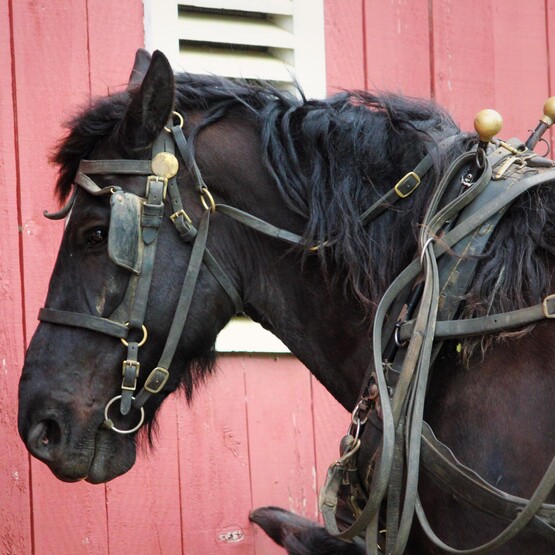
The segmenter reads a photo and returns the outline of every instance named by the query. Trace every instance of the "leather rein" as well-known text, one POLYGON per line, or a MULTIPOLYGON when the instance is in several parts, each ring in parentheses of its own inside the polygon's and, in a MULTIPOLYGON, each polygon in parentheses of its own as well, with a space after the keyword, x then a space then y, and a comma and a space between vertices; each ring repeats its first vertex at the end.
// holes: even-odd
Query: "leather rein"
POLYGON ((341 457, 330 466, 326 483, 320 493, 320 506, 327 530, 338 538, 355 541, 364 535, 367 553, 401 554, 405 551, 415 512, 425 533, 434 544, 449 553, 467 555, 485 553, 505 543, 526 526, 555 543, 555 505, 546 504, 545 500, 555 485, 555 457, 529 500, 510 495, 494 487, 459 462, 450 450, 438 440, 423 419, 424 402, 430 371, 443 339, 497 332, 553 317, 554 295, 549 295, 539 305, 507 313, 465 320, 451 320, 457 312, 461 298, 474 275, 478 255, 482 252, 497 223, 515 198, 528 190, 555 179, 552 162, 535 155, 515 138, 507 143, 502 142, 487 156, 484 149, 478 178, 470 182, 461 179, 461 193, 453 199, 447 195, 449 185, 459 179, 465 167, 471 166, 477 155, 473 152, 462 153, 443 176, 433 195, 421 229, 419 241, 421 256, 410 264, 391 285, 382 298, 375 316, 373 331, 374 362, 368 369, 348 433, 341 442, 341 457), (459 550, 446 545, 432 530, 425 515, 417 490, 420 464, 431 474, 438 485, 455 497, 510 523, 496 538, 476 548, 459 550), (378 412, 383 433, 369 468, 358 469, 356 456, 369 421, 373 422, 378 412), (341 530, 336 520, 339 498, 343 500, 355 519, 341 518, 351 525, 341 530), (381 530, 382 504, 386 499, 385 530, 381 530), (454 251, 455 257, 441 257, 446 251, 454 251), (408 321, 407 312, 416 316, 408 321), (439 307, 440 297, 447 302, 439 307), (413 285, 418 277, 420 285, 413 285))
MULTIPOLYGON (((518 195, 555 177, 555 172, 543 169, 527 176, 505 180, 502 187, 454 225, 448 224, 486 190, 492 176, 492 166, 507 162, 508 158, 525 161, 523 165, 533 166, 533 153, 502 142, 490 161, 486 156, 480 177, 440 210, 440 203, 453 177, 476 156, 467 152, 455 161, 442 180, 431 201, 420 236, 421 257, 409 265, 390 286, 378 306, 373 331, 374 361, 366 376, 347 436, 342 440, 342 455, 330 468, 327 482, 321 492, 320 505, 328 531, 345 540, 360 541, 357 536, 365 535, 368 555, 378 554, 380 507, 387 493, 388 505, 400 507, 398 500, 403 474, 400 461, 406 456, 410 462, 406 470, 405 502, 400 515, 389 509, 386 553, 403 553, 414 511, 433 542, 450 553, 478 554, 500 545, 531 522, 549 539, 555 540, 555 506, 543 503, 555 484, 555 458, 530 501, 522 500, 496 489, 458 462, 450 450, 437 439, 422 418, 425 392, 429 371, 440 345, 437 340, 468 335, 490 333, 555 317, 555 295, 548 295, 540 305, 508 313, 466 320, 453 320, 454 310, 444 319, 438 320, 438 302, 441 282, 437 259, 479 229, 500 218, 504 211, 518 195), (445 545, 429 528, 416 490, 420 458, 441 486, 458 497, 512 523, 498 538, 476 549, 457 550, 445 545), (371 481, 363 508, 355 511, 357 518, 348 529, 340 531, 335 516, 341 486, 350 483, 346 476, 357 470, 355 457, 371 409, 376 408, 379 401, 383 434, 370 474, 371 481), (387 319, 387 314, 406 304, 404 295, 419 274, 425 275, 415 319, 396 322, 387 319), (392 337, 402 357, 392 362, 382 356, 392 337)), ((174 111, 174 116, 153 144, 152 160, 81 160, 74 184, 94 196, 110 195, 112 204, 119 202, 122 191, 120 187, 99 187, 90 176, 107 174, 144 175, 146 179, 144 195, 139 199, 141 206, 141 267, 131 274, 123 301, 108 318, 43 307, 38 314, 41 321, 100 332, 121 340, 128 349, 123 364, 121 393, 106 404, 104 426, 122 435, 138 431, 144 421, 144 405, 152 395, 162 392, 169 376, 169 369, 185 324, 201 267, 203 262, 230 298, 237 313, 242 312, 241 294, 211 254, 206 245, 211 213, 218 211, 259 232, 290 243, 305 245, 313 251, 326 245, 309 246, 303 237, 275 226, 237 208, 215 202, 204 181, 182 130, 183 117, 174 111), (170 218, 182 240, 193 245, 190 259, 163 352, 156 367, 150 372, 141 390, 136 393, 140 365, 137 353, 149 336, 144 323, 154 264, 159 228, 163 219, 165 202, 168 197, 172 212, 170 218), (184 208, 177 185, 178 159, 174 156, 176 148, 191 175, 204 210, 197 230, 184 208), (118 400, 120 414, 125 416, 134 408, 140 412, 137 424, 125 429, 117 428, 108 414, 118 400)), ((390 190, 360 216, 365 224, 414 192, 432 165, 432 157, 428 155, 390 190)), ((63 219, 71 212, 77 190, 76 186, 72 196, 62 211, 46 215, 49 219, 63 219)), ((538 166, 552 167, 552 162, 540 159, 538 166)))

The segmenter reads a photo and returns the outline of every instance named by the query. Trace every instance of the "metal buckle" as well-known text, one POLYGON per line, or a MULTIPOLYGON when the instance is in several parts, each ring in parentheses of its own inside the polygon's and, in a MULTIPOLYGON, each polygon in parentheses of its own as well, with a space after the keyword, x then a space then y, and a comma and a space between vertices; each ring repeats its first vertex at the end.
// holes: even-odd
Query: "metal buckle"
POLYGON ((420 185, 421 181, 420 177, 413 170, 401 178, 394 187, 396 194, 401 198, 405 198, 411 195, 418 186, 420 185), (415 180, 416 182, 408 192, 403 192, 399 189, 411 178, 415 180))
POLYGON ((124 377, 122 383, 121 388, 122 390, 135 391, 137 384, 137 380, 140 369, 140 364, 138 361, 128 360, 124 360, 122 364, 122 373, 124 377), (133 386, 125 385, 125 383, 128 377, 126 373, 128 369, 134 369, 135 373, 133 378, 134 382, 133 386))
POLYGON ((555 312, 550 313, 549 310, 548 304, 547 304, 549 300, 555 299, 555 294, 551 294, 547 296, 543 299, 542 305, 543 313, 546 319, 555 319, 555 312))
POLYGON ((156 394, 160 392, 163 387, 166 383, 169 377, 169 372, 167 369, 160 367, 155 367, 152 371, 148 377, 144 385, 144 389, 148 392, 152 394, 156 394), (163 376, 159 382, 156 379, 161 373, 163 376), (153 382, 155 383, 154 387, 149 386, 153 382))
POLYGON ((176 212, 170 215, 170 220, 174 223, 176 219, 181 216, 190 224, 192 224, 192 220, 190 218, 184 210, 185 209, 181 209, 176 212))
POLYGON ((148 199, 150 192, 150 183, 159 181, 163 183, 162 200, 165 200, 167 192, 168 180, 167 178, 161 177, 157 175, 151 175, 147 177, 147 182, 145 192, 145 197, 148 199))

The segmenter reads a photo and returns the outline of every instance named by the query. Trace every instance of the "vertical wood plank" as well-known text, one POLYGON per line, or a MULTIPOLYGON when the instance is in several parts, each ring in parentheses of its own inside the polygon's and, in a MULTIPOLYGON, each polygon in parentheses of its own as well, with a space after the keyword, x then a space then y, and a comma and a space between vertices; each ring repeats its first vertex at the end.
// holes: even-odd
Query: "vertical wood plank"
POLYGON ((105 487, 91 485, 84 482, 76 483, 64 483, 57 480, 51 473, 46 466, 34 460, 32 482, 35 555, 50 555, 54 553, 62 555, 97 555, 101 553, 109 554, 106 526, 105 487))
POLYGON ((28 337, 36 327, 36 317, 39 306, 43 304, 50 272, 44 270, 53 266, 63 226, 47 220, 42 215, 44 209, 54 206, 53 190, 55 171, 48 161, 53 148, 63 134, 62 122, 74 112, 76 106, 83 104, 89 97, 88 80, 87 37, 85 0, 68 3, 61 0, 48 2, 13 2, 13 9, 17 115, 21 197, 23 262, 28 337), (60 21, 64 21, 65 32, 60 32, 60 21))
POLYGON ((143 3, 139 1, 118 2, 101 0, 88 0, 87 5, 89 36, 90 70, 90 84, 92 97, 107 95, 126 88, 133 64, 136 49, 144 46, 143 3))
MULTIPOLYGON (((495 81, 495 107, 503 117, 503 128, 501 135, 505 138, 518 137, 525 142, 529 134, 529 130, 534 128, 542 114, 542 107, 549 95, 546 16, 545 0, 531 0, 524 5, 516 0, 495 0, 493 6, 495 81), (515 26, 515 14, 518 22, 515 26)), ((541 145, 537 151, 542 152, 541 145)))
POLYGON ((363 4, 364 0, 326 0, 324 4, 326 62, 326 74, 327 88, 329 95, 345 89, 365 89, 365 78, 364 51, 363 4))
MULTIPOLYGON (((555 0, 547 0, 546 3, 546 45, 548 60, 547 68, 548 72, 548 82, 549 96, 555 95, 555 41, 551 38, 555 29, 555 0)), ((543 136, 550 142, 552 153, 555 146, 555 140, 553 130, 552 128, 551 130, 543 136)))
POLYGON ((329 466, 338 458, 340 440, 347 432, 350 422, 351 416, 312 375, 312 398, 314 425, 317 489, 320 490, 324 483, 329 466))
POLYGON ((526 140, 529 129, 534 128, 542 112, 543 104, 549 95, 549 87, 546 15, 544 0, 531 0, 525 7, 516 0, 505 2, 496 0, 494 4, 495 40, 495 65, 496 107, 504 117, 503 135, 507 137, 516 136, 526 140), (514 13, 518 13, 518 25, 514 25, 514 13))
POLYGON ((182 400, 178 412, 178 436, 180 460, 180 486, 182 509, 183 549, 184 555, 196 555, 202 553, 254 555, 253 527, 247 519, 251 506, 251 495, 245 385, 242 358, 230 356, 220 358, 218 374, 212 377, 206 385, 199 387, 190 406, 182 400))
POLYGON ((466 2, 458 2, 454 0, 446 0, 441 2, 433 2, 433 46, 434 92, 436 100, 448 110, 463 129, 472 129, 472 123, 476 113, 484 107, 495 107, 495 61, 493 45, 493 9, 491 0, 470 0, 466 2))
POLYGON ((431 92, 430 85, 430 59, 429 4, 427 0, 414 0, 410 2, 403 0, 392 0, 385 2, 378 0, 366 0, 364 18, 365 32, 367 87, 371 89, 388 90, 412 96, 429 97, 431 92))
POLYGON ((180 511, 179 478, 176 409, 176 399, 172 397, 166 400, 159 414, 153 448, 148 447, 146 437, 141 437, 142 441, 139 447, 135 466, 126 474, 107 484, 108 526, 110 553, 132 553, 136 555, 179 555, 182 551, 182 539, 180 511))
MULTIPOLYGON (((15 92, 17 111, 18 141, 22 237, 22 271, 25 294, 25 320, 28 338, 36 327, 36 314, 44 299, 50 272, 44 268, 52 268, 63 225, 50 222, 43 218, 42 211, 54 205, 52 190, 55 173, 48 160, 51 150, 62 134, 61 123, 77 105, 87 100, 89 96, 87 51, 86 2, 82 0, 68 3, 61 0, 30 2, 13 2, 13 29, 15 92)), ((35 554, 107 552, 106 520, 104 487, 94 488, 85 484, 73 485, 62 485, 42 463, 33 460, 31 470, 35 554)))
MULTIPOLYGON (((269 505, 275 505, 316 520, 318 515, 315 467, 314 434, 310 400, 311 394, 310 374, 296 358, 284 356, 279 358, 261 357, 244 358, 246 384, 252 495, 253 508, 269 505)), ((257 554, 283 553, 260 532, 255 537, 257 554)))
POLYGON ((12 51, 10 21, 10 7, 8 2, 1 2, 0 7, 0 67, 5 68, 0 74, 0 230, 0 254, 0 360, 0 435, 2 442, 0 463, 0 552, 12 555, 32 552, 30 512, 29 459, 17 432, 17 386, 24 348, 22 308, 22 293, 19 266, 19 243, 17 193, 17 171, 14 111, 14 84, 12 78, 12 51))

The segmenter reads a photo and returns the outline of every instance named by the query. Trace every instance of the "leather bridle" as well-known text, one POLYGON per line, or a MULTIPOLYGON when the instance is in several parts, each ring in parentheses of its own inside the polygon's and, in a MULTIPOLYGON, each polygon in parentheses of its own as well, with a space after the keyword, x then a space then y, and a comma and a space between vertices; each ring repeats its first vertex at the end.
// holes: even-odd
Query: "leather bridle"
MULTIPOLYGON (((215 209, 215 203, 191 154, 182 130, 183 118, 176 113, 178 124, 169 123, 154 142, 151 160, 81 160, 74 182, 89 194, 96 196, 109 195, 112 207, 126 201, 122 195, 131 195, 140 205, 140 266, 131 273, 122 303, 106 318, 89 314, 72 312, 51 308, 41 308, 38 319, 45 322, 83 328, 106 334, 120 339, 127 348, 127 355, 122 364, 121 394, 111 399, 106 405, 104 425, 117 433, 128 434, 137 431, 144 422, 144 405, 151 396, 161 392, 169 377, 169 369, 186 322, 201 266, 204 263, 230 298, 237 314, 242 312, 241 296, 235 285, 211 254, 206 245, 210 215, 215 209), (181 239, 193 245, 191 256, 164 348, 157 365, 149 374, 141 390, 135 395, 140 368, 139 349, 146 341, 148 333, 144 323, 155 261, 158 233, 164 214, 165 201, 168 196, 173 212, 170 217, 181 239), (197 231, 184 208, 177 184, 178 161, 174 153, 175 144, 193 177, 204 211, 197 231), (146 176, 144 196, 133 195, 115 186, 99 187, 90 176, 105 174, 146 176), (110 407, 118 400, 120 413, 125 416, 134 408, 140 411, 139 423, 128 429, 117 428, 109 416, 110 407)), ((69 213, 75 199, 74 193, 67 205, 60 212, 45 215, 52 219, 61 219, 69 213)))

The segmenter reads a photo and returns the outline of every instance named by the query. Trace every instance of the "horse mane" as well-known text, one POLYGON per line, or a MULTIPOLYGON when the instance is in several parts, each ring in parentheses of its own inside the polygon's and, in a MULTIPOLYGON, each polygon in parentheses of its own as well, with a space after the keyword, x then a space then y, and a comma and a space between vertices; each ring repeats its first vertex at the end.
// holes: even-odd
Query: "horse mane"
MULTIPOLYGON (((308 245, 328 243, 329 248, 319 249, 318 253, 326 274, 343 284, 346 294, 354 293, 371 317, 376 303, 391 282, 415 256, 419 223, 428 203, 430 192, 453 157, 470 146, 476 137, 461 132, 448 113, 433 102, 394 94, 346 91, 324 100, 307 100, 300 91, 290 94, 264 84, 257 86, 223 80, 183 74, 177 78, 178 107, 205 110, 205 118, 192 135, 235 110, 240 110, 258 127, 267 168, 288 207, 306 220, 304 254, 308 245), (419 191, 363 227, 359 215, 409 171, 427 154, 433 155, 433 166, 419 191), (443 157, 435 147, 443 138, 456 134, 460 138, 443 157)), ((464 317, 473 317, 519 309, 538 303, 551 289, 550 257, 555 256, 555 201, 548 186, 529 191, 516 200, 499 224, 478 266, 475 278, 464 299, 464 317)), ((480 341, 485 349, 493 340, 489 338, 464 340, 464 354, 468 360, 480 341)), ((498 338, 518 336, 522 331, 499 334, 498 338)))
MULTIPOLYGON (((474 137, 460 132, 450 116, 433 102, 396 95, 347 90, 325 100, 307 100, 300 91, 290 93, 265 84, 252 84, 184 73, 176 76, 176 108, 181 111, 203 111, 203 121, 191 132, 190 145, 202 129, 237 112, 259 131, 265 165, 288 208, 305 219, 305 245, 326 243, 330 247, 319 249, 318 254, 326 275, 342 286, 347 294, 354 293, 369 316, 388 285, 415 256, 418 227, 430 196, 430 191, 453 156, 467 147, 474 137), (404 174, 413 169, 427 153, 434 157, 433 167, 418 191, 364 226, 360 221, 360 214, 396 183, 404 174), (460 139, 448 154, 441 156, 435 147, 444 137, 458 135, 460 139)), ((472 287, 466 297, 466 316, 473 316, 516 309, 535 304, 550 290, 549 257, 555 255, 554 204, 548 190, 541 188, 525 194, 514 203, 498 226, 488 251, 484 254, 472 287)), ((70 122, 68 135, 60 144, 52 159, 61 167, 56 190, 61 201, 69 195, 79 160, 88 157, 100 140, 113 137, 129 103, 129 93, 125 92, 99 101, 70 122)))
POLYGON ((359 215, 389 189, 428 153, 434 157, 434 168, 427 177, 425 189, 433 185, 446 161, 435 148, 439 140, 460 132, 451 117, 433 102, 386 93, 346 91, 324 100, 307 100, 300 90, 287 92, 265 84, 256 85, 182 73, 177 76, 177 107, 183 110, 204 110, 204 119, 192 134, 192 139, 204 128, 238 110, 259 130, 265 165, 288 208, 305 219, 304 246, 326 243, 332 247, 319 250, 320 260, 327 276, 343 283, 346 294, 354 293, 370 315, 375 302, 395 276, 414 256, 418 223, 427 203, 427 194, 415 195, 371 224, 363 227, 359 215), (384 241, 375 239, 395 236, 400 233, 411 240, 393 245, 389 239, 384 241))

